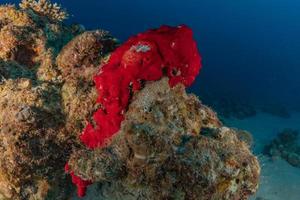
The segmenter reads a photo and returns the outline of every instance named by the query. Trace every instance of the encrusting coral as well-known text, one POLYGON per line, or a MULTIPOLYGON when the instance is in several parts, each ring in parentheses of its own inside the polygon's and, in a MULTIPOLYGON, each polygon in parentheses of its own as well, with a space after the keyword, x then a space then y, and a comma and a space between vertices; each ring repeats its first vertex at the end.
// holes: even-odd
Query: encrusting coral
MULTIPOLYGON (((85 76, 79 72, 71 78, 65 74, 63 69, 67 67, 80 70, 83 65, 85 70, 94 73, 99 69, 99 65, 105 58, 110 49, 114 47, 115 41, 108 34, 101 30, 85 32, 82 26, 76 25, 67 26, 61 23, 62 18, 56 18, 48 12, 40 13, 34 5, 44 5, 45 1, 22 1, 22 8, 18 8, 12 5, 0 5, 0 155, 0 199, 66 199, 71 190, 70 184, 64 172, 64 165, 72 149, 79 144, 78 136, 84 125, 89 112, 93 112, 97 96, 93 86, 92 77, 85 76), (70 57, 58 62, 59 58, 77 54, 85 58, 77 61, 78 66, 71 66, 70 57), (78 41, 78 38, 87 38, 86 35, 92 35, 96 39, 82 40, 78 41), (87 53, 92 51, 93 55, 88 59, 87 53)), ((51 9, 58 7, 53 5, 51 9)))
POLYGON ((68 15, 61 7, 46 0, 23 0, 18 7, 11 5, 0 5, 0 194, 0 200, 19 200, 68 199, 73 189, 71 181, 76 184, 79 196, 84 196, 87 186, 97 181, 102 184, 99 194, 103 199, 197 199, 247 199, 257 188, 260 170, 256 157, 251 154, 248 143, 243 142, 242 131, 224 127, 214 112, 200 102, 196 96, 186 94, 185 87, 190 86, 196 77, 201 67, 201 59, 190 28, 184 25, 176 27, 164 26, 144 32, 132 37, 117 48, 116 40, 103 30, 87 31, 80 25, 66 25, 62 22, 68 15), (72 181, 65 172, 64 168, 71 175, 72 181))
POLYGON ((114 49, 116 44, 114 39, 109 36, 107 32, 100 30, 94 31, 87 31, 81 34, 76 37, 66 45, 65 45, 56 59, 57 65, 61 73, 64 84, 61 89, 61 93, 63 101, 63 109, 68 114, 66 117, 66 125, 68 130, 78 134, 81 132, 85 125, 86 121, 97 107, 96 100, 98 96, 93 79, 94 74, 96 74, 99 69, 99 65, 106 60, 105 56, 114 49))

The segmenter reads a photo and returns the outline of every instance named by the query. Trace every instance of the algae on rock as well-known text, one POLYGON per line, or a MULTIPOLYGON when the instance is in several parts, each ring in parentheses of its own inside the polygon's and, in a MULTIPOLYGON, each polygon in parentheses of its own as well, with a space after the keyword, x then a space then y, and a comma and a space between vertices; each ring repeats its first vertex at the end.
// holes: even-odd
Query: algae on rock
POLYGON ((93 78, 116 46, 116 41, 104 30, 86 31, 79 25, 65 25, 62 21, 68 14, 57 5, 45 0, 23 0, 19 7, 8 5, 0 5, 0 176, 0 199, 26 200, 47 199, 68 199, 72 189, 70 181, 64 173, 65 162, 71 157, 69 164, 72 170, 80 177, 100 182, 101 186, 98 195, 105 199, 145 199, 247 199, 257 188, 260 169, 257 160, 251 153, 247 144, 237 137, 239 130, 224 127, 214 112, 200 102, 196 96, 186 94, 184 87, 180 85, 170 89, 166 79, 149 83, 139 92, 134 93, 120 130, 105 148, 92 151, 85 149, 78 139, 80 133, 93 114, 99 107, 96 100, 98 95, 94 86, 93 78))
POLYGON ((64 173, 64 165, 73 149, 80 145, 78 138, 86 119, 93 110, 96 98, 91 76, 84 78, 85 82, 81 82, 84 76, 80 73, 83 63, 85 70, 94 72, 99 70, 100 63, 114 46, 115 42, 106 32, 99 30, 86 32, 81 25, 66 25, 61 22, 68 15, 56 5, 44 0, 36 1, 23 0, 20 8, 12 5, 0 5, 0 155, 0 199, 66 199, 70 192, 71 184, 64 173), (63 56, 76 53, 80 56, 88 58, 87 53, 93 50, 93 56, 84 60, 77 60, 76 66, 70 66, 70 57, 63 56), (66 69, 78 73, 71 77, 65 74, 66 69), (78 38, 86 38, 86 35, 91 35, 89 40, 78 40, 78 38), (58 57, 66 58, 56 63, 58 57), (50 9, 45 11, 45 6, 50 9), (99 48, 102 44, 103 49, 99 48), (77 51, 79 47, 81 51, 77 51))
POLYGON ((260 168, 257 159, 249 150, 249 145, 238 139, 239 131, 225 127, 221 124, 214 112, 200 102, 195 95, 187 95, 183 85, 178 85, 171 89, 166 78, 159 81, 147 84, 145 88, 135 94, 123 121, 121 130, 108 142, 108 146, 94 151, 83 149, 72 154, 69 163, 70 168, 83 179, 96 181, 101 184, 98 191, 99 199, 125 199, 136 200, 140 198, 152 200, 157 199, 221 200, 236 199, 248 199, 257 189, 259 180, 260 168))

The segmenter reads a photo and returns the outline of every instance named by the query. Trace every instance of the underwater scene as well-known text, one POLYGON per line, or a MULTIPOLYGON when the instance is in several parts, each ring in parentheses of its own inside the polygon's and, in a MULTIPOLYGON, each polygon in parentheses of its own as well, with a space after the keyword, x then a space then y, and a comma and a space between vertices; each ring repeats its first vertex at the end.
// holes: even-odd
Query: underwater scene
POLYGON ((150 0, 84 0, 0 0, 0 200, 300 200, 300 2, 293 0, 150 0))

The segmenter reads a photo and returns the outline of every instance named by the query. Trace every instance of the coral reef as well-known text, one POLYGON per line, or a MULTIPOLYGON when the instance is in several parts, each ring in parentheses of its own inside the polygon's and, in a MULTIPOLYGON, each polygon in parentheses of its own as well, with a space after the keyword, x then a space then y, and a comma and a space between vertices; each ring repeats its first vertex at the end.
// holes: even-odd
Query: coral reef
POLYGON ((100 194, 103 194, 100 199, 146 199, 196 199, 200 200, 219 199, 246 199, 257 190, 260 169, 257 159, 250 152, 247 144, 238 139, 236 131, 223 126, 212 110, 201 104, 195 95, 186 95, 184 86, 180 84, 172 88, 168 85, 168 80, 165 78, 161 80, 146 84, 145 88, 135 94, 123 121, 120 131, 113 136, 108 146, 93 150, 84 149, 73 153, 69 162, 69 166, 75 174, 86 180, 101 181, 100 194))
POLYGON ((16 80, 9 79, 0 85, 0 150, 1 154, 0 163, 0 193, 7 198, 16 199, 30 199, 30 197, 41 198, 39 195, 45 195, 42 191, 51 184, 50 183, 57 173, 63 167, 60 163, 64 161, 68 153, 67 142, 64 138, 66 134, 62 125, 63 119, 63 115, 57 106, 58 100, 57 95, 51 86, 43 85, 43 84, 38 87, 33 87, 30 79, 21 78, 16 80), (60 152, 66 152, 65 155, 60 152))
MULTIPOLYGON (((147 81, 153 81, 158 80, 164 76, 169 77, 169 84, 172 86, 182 82, 185 86, 191 85, 198 73, 201 67, 201 58, 198 52, 196 44, 193 38, 192 30, 186 26, 182 25, 177 27, 163 26, 157 29, 150 30, 132 37, 113 52, 110 57, 107 64, 102 67, 100 72, 95 75, 94 79, 99 95, 96 102, 99 103, 99 108, 94 113, 90 121, 84 129, 80 137, 81 140, 87 147, 92 149, 104 146, 109 139, 120 129, 120 125, 124 118, 124 114, 130 102, 131 97, 133 93, 139 91, 147 81)), ((81 180, 71 171, 67 171, 71 173, 73 182, 78 186, 78 195, 83 196, 86 187, 91 181, 81 180)))
POLYGON ((94 77, 95 82, 99 95, 97 101, 102 107, 96 111, 93 116, 93 125, 91 121, 84 130, 81 136, 81 141, 90 148, 95 148, 103 145, 106 139, 110 137, 119 130, 123 115, 129 103, 131 94, 141 88, 144 82, 158 80, 163 76, 168 76, 170 79, 170 84, 174 85, 180 82, 188 86, 193 82, 201 67, 200 58, 195 42, 192 36, 192 31, 186 26, 173 27, 163 26, 158 29, 150 30, 133 37, 123 44, 113 52, 107 64, 102 67, 100 73, 94 77))
POLYGON ((176 27, 163 26, 134 36, 118 48, 115 40, 104 30, 85 31, 81 25, 66 25, 62 22, 68 15, 60 6, 47 0, 23 0, 18 7, 11 5, 0 5, 0 155, 0 199, 27 200, 55 199, 60 200, 68 199, 73 189, 71 181, 78 187, 78 196, 84 196, 87 185, 99 181, 102 185, 100 193, 106 199, 247 199, 257 188, 260 170, 256 157, 252 155, 249 149, 251 138, 247 132, 224 127, 214 112, 208 107, 203 105, 196 96, 186 94, 185 87, 190 86, 201 68, 201 59, 190 28, 184 25, 176 27), (71 173, 71 179, 65 172, 71 173))
POLYGON ((27 10, 22 10, 10 5, 5 5, 0 7, 0 59, 4 61, 12 61, 29 68, 37 74, 37 79, 44 81, 52 81, 58 77, 58 73, 54 65, 53 61, 56 56, 64 44, 66 44, 73 37, 82 31, 80 26, 75 25, 70 27, 64 26, 56 21, 50 21, 46 18, 42 18, 34 12, 30 12, 27 10))
POLYGON ((91 118, 92 113, 97 109, 98 105, 96 101, 98 95, 95 86, 93 78, 95 74, 99 71, 100 64, 106 61, 107 54, 115 48, 116 44, 115 39, 109 36, 107 32, 100 30, 94 31, 87 31, 81 34, 76 37, 66 45, 63 48, 56 59, 57 66, 61 73, 64 84, 61 89, 61 93, 63 101, 63 110, 68 114, 66 117, 66 125, 68 130, 77 134, 80 134, 84 127, 87 119, 91 118))
POLYGON ((291 129, 283 129, 278 135, 278 136, 271 141, 270 144, 266 145, 264 149, 264 153, 274 159, 278 157, 280 157, 285 160, 290 164, 295 167, 299 167, 300 169, 300 142, 299 131, 291 129))
POLYGON ((87 32, 79 25, 73 25, 67 26, 61 23, 64 14, 56 4, 40 0, 42 1, 22 1, 21 8, 10 5, 0 5, 0 152, 1 156, 0 161, 0 199, 66 199, 71 190, 71 185, 64 171, 64 165, 72 149, 80 145, 78 137, 89 115, 94 109, 97 97, 94 88, 92 77, 84 76, 81 72, 90 70, 94 74, 99 68, 99 64, 114 45, 114 40, 105 32, 100 30, 87 32), (76 61, 76 66, 72 63, 70 55, 79 55, 76 61), (80 70, 76 74, 66 75, 67 70, 72 71, 80 70), (94 53, 89 58, 88 53, 94 53))
POLYGON ((56 21, 62 21, 68 18, 68 13, 64 10, 56 3, 52 4, 49 0, 22 0, 20 4, 18 5, 23 9, 30 9, 34 11, 36 13, 42 16, 46 17, 51 20, 56 21))
POLYGON ((100 30, 95 31, 87 31, 76 37, 65 46, 61 51, 56 60, 63 77, 66 80, 74 79, 93 80, 93 76, 98 72, 97 70, 101 60, 99 59, 105 56, 115 48, 115 44, 114 39, 110 37, 106 31, 100 30))

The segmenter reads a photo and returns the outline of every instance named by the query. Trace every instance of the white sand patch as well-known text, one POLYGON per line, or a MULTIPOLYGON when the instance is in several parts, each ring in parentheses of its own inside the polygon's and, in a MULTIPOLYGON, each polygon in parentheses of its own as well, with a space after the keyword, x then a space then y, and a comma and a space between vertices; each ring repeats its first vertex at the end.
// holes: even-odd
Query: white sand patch
POLYGON ((300 168, 293 167, 285 161, 280 159, 272 161, 265 157, 261 157, 260 162, 262 166, 262 173, 261 177, 259 191, 258 189, 257 194, 252 197, 251 200, 256 200, 257 197, 261 197, 262 200, 300 200, 300 168))

